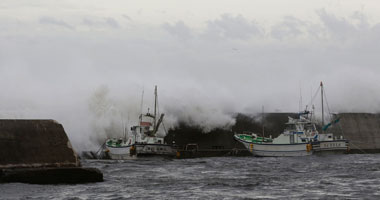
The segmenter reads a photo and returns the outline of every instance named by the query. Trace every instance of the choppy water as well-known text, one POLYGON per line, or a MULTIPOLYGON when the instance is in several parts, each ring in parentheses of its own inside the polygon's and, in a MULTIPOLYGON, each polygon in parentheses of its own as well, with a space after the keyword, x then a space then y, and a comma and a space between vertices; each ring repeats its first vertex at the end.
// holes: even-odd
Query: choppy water
POLYGON ((380 154, 369 154, 367 155, 347 155, 313 156, 293 158, 267 158, 245 157, 227 157, 174 160, 157 158, 120 161, 101 161, 93 160, 82 161, 83 166, 96 167, 102 170, 104 174, 105 182, 93 184, 75 185, 34 185, 17 183, 7 184, 0 184, 0 199, 279 199, 380 199, 380 154))

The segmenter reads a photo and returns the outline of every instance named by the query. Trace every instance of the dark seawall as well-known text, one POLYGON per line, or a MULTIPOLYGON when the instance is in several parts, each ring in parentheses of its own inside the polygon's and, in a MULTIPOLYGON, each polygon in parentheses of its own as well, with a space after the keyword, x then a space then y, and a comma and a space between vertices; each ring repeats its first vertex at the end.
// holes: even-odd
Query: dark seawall
MULTIPOLYGON (((245 149, 239 142, 234 141, 233 137, 234 133, 241 133, 244 131, 250 131, 262 136, 262 120, 260 115, 256 116, 252 115, 238 114, 235 117, 236 121, 235 125, 226 129, 215 129, 205 134, 200 127, 189 126, 183 123, 176 128, 170 130, 165 140, 170 143, 174 141, 179 147, 180 149, 184 149, 187 144, 198 144, 199 149, 245 149)), ((339 122, 327 130, 332 133, 338 137, 342 136, 351 141, 350 144, 351 153, 375 153, 380 152, 380 114, 362 113, 341 113, 336 116, 340 118, 339 122)), ((265 136, 277 137, 285 128, 285 124, 288 120, 288 116, 293 117, 297 117, 298 113, 265 113, 264 124, 265 136)), ((319 132, 322 126, 318 126, 319 132)))
MULTIPOLYGON (((242 133, 244 130, 260 134, 261 136, 262 130, 261 116, 252 116, 241 114, 235 115, 236 123, 231 127, 223 129, 219 128, 210 131, 206 133, 200 127, 194 126, 190 126, 184 123, 180 123, 178 127, 169 130, 168 135, 165 137, 165 141, 170 144, 174 141, 179 150, 185 150, 188 144, 196 144, 199 150, 196 156, 191 155, 190 157, 224 156, 234 155, 235 156, 245 156, 250 154, 241 143, 234 140, 233 135, 236 133, 242 133)), ((294 113, 265 113, 265 133, 274 137, 280 134, 285 127, 284 123, 288 120, 288 116, 296 117, 298 115, 294 113)), ((182 154, 187 152, 181 152, 182 154)))

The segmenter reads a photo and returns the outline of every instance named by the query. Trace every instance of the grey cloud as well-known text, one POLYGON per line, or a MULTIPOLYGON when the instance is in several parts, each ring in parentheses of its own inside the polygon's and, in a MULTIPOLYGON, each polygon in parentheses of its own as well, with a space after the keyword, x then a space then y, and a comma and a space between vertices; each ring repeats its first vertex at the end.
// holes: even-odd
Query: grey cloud
POLYGON ((306 23, 292 16, 287 16, 282 19, 284 20, 271 27, 271 31, 270 33, 272 37, 280 40, 289 38, 293 38, 301 35, 305 33, 304 32, 303 30, 306 25, 306 23))
POLYGON ((252 22, 249 21, 242 16, 241 15, 233 16, 229 14, 223 14, 220 19, 217 19, 212 21, 208 21, 207 24, 207 28, 205 32, 206 35, 215 35, 219 37, 222 37, 234 39, 238 39, 245 40, 250 38, 251 37, 256 36, 261 34, 261 32, 260 28, 256 23, 252 22))
POLYGON ((94 21, 87 18, 86 18, 82 20, 82 23, 85 25, 90 26, 94 26, 98 23, 96 23, 94 21))
POLYGON ((347 42, 345 41, 354 42, 357 40, 362 40, 364 36, 364 38, 374 34, 376 30, 376 25, 371 25, 367 17, 364 13, 357 11, 353 13, 350 17, 346 18, 337 16, 332 13, 327 12, 324 8, 316 11, 317 16, 318 16, 321 23, 317 23, 298 19, 292 16, 288 16, 284 17, 282 21, 279 22, 270 28, 270 37, 274 39, 283 40, 287 39, 303 38, 314 39, 321 42, 329 42, 333 41, 340 42, 347 42))
POLYGON ((54 25, 62 27, 69 29, 74 29, 74 27, 68 24, 62 20, 51 17, 45 16, 39 19, 39 23, 47 25, 54 25))
POLYGON ((119 24, 118 23, 115 19, 111 18, 105 18, 105 22, 111 27, 115 28, 119 28, 119 24))
POLYGON ((377 24, 372 27, 372 31, 375 33, 380 35, 380 23, 377 24))
POLYGON ((191 39, 192 37, 192 33, 189 27, 185 25, 183 21, 179 21, 172 25, 168 23, 163 24, 162 27, 171 34, 183 40, 191 39))
POLYGON ((113 18, 109 18, 109 17, 107 18, 99 18, 101 19, 95 18, 96 19, 85 18, 82 20, 82 24, 93 28, 106 28, 110 27, 116 29, 120 28, 120 26, 118 22, 113 18))
POLYGON ((328 34, 335 39, 343 41, 344 40, 349 39, 349 38, 357 35, 358 30, 354 25, 354 24, 350 22, 346 19, 344 18, 338 17, 330 13, 327 13, 325 9, 322 9, 317 11, 317 13, 320 19, 324 26, 327 30, 327 34, 328 34))
POLYGON ((124 15, 121 16, 123 17, 129 21, 132 21, 132 18, 129 16, 124 14, 124 15))
POLYGON ((367 17, 364 13, 357 11, 352 14, 351 19, 353 19, 356 24, 356 28, 360 30, 365 31, 369 29, 370 28, 370 24, 367 17))

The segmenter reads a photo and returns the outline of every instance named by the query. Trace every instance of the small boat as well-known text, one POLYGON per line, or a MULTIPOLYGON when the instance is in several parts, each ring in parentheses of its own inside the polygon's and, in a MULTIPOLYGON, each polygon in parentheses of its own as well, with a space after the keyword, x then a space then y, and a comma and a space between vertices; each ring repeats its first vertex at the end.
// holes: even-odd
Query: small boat
POLYGON ((131 138, 127 139, 127 140, 122 138, 116 139, 117 138, 113 138, 111 139, 107 139, 106 143, 105 144, 105 151, 107 155, 110 159, 119 160, 123 160, 128 159, 133 157, 133 152, 130 152, 134 149, 132 147, 134 143, 131 138))
POLYGON ((253 132, 243 131, 243 134, 239 134, 236 136, 238 136, 240 140, 248 141, 252 143, 266 143, 274 141, 271 139, 273 138, 261 137, 254 133, 253 132))
POLYGON ((286 122, 287 128, 279 136, 273 139, 269 138, 259 137, 255 134, 248 135, 246 134, 235 134, 234 136, 235 140, 241 142, 246 148, 251 153, 255 156, 270 157, 282 157, 303 156, 312 155, 312 149, 311 142, 318 132, 317 133, 315 125, 308 119, 302 116, 309 113, 301 113, 298 120, 290 117, 287 123, 286 122))
POLYGON ((139 115, 139 124, 131 127, 131 137, 127 138, 125 133, 125 138, 113 139, 108 139, 105 144, 106 151, 108 155, 111 159, 121 160, 126 159, 137 156, 175 156, 176 152, 175 146, 170 144, 166 144, 163 137, 164 134, 160 134, 158 133, 160 125, 161 125, 165 114, 161 114, 159 119, 157 121, 157 85, 155 88, 155 101, 154 112, 153 114, 149 113, 149 108, 147 113, 139 115))

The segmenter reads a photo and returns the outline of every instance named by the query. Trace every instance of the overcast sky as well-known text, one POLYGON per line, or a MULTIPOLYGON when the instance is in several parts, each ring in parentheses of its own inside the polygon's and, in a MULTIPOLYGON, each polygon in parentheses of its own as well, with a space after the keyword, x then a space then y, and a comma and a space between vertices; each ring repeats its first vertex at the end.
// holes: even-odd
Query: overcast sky
POLYGON ((140 111, 141 94, 144 87, 144 109, 152 107, 153 87, 158 84, 160 109, 166 113, 168 126, 174 126, 179 119, 208 128, 234 123, 232 114, 238 112, 253 114, 260 111, 263 105, 267 112, 298 112, 301 92, 303 105, 307 103, 318 87, 320 80, 324 82, 330 109, 334 112, 380 112, 380 3, 374 0, 360 1, 349 0, 341 1, 268 0, 262 1, 244 0, 226 1, 221 0, 203 1, 166 0, 162 1, 93 0, 81 1, 59 0, 55 1, 1 0, 0 8, 0 116, 4 118, 52 118, 62 123, 75 146, 90 137, 104 127, 111 126, 112 121, 134 121, 140 111))

